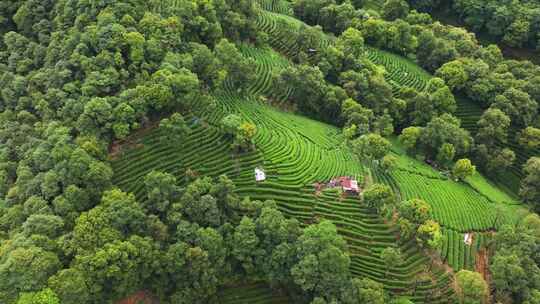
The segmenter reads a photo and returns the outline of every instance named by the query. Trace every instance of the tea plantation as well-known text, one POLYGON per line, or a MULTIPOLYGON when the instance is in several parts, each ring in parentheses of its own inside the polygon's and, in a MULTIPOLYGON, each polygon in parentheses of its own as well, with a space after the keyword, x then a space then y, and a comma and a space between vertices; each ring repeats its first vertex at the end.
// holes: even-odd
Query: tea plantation
MULTIPOLYGON (((287 33, 300 29, 302 22, 292 17, 290 7, 283 1, 259 1, 262 9, 258 18, 258 27, 268 34, 271 48, 258 48, 245 44, 238 46, 244 56, 252 58, 257 62, 257 78, 245 93, 240 94, 232 88, 214 96, 217 101, 217 108, 189 114, 190 134, 180 148, 160 141, 159 130, 155 129, 133 136, 131 145, 114 161, 115 183, 126 191, 134 192, 139 199, 143 199, 143 177, 154 169, 170 173, 182 180, 187 169, 202 175, 218 176, 225 173, 236 183, 237 192, 258 200, 275 200, 282 212, 307 224, 326 218, 335 223, 347 241, 352 262, 352 272, 384 283, 385 288, 395 294, 410 295, 414 301, 429 303, 445 302, 453 293, 450 287, 451 275, 441 266, 430 267, 429 259, 420 252, 413 243, 400 246, 406 258, 404 264, 387 272, 379 254, 383 249, 397 244, 397 231, 355 197, 344 197, 337 191, 327 189, 317 194, 312 184, 339 176, 354 176, 365 186, 375 181, 390 185, 400 199, 422 198, 432 206, 435 218, 444 228, 444 242, 440 256, 456 271, 464 268, 474 269, 476 253, 485 245, 490 232, 503 222, 513 221, 512 217, 498 214, 499 208, 505 215, 515 208, 515 200, 478 174, 468 179, 467 183, 454 181, 429 166, 406 155, 397 140, 393 141, 393 153, 398 159, 398 168, 390 173, 362 166, 343 138, 339 129, 329 125, 283 111, 268 104, 268 100, 281 101, 288 97, 277 94, 272 82, 272 75, 292 63, 286 58, 297 51, 296 41, 287 33), (258 130, 255 140, 256 150, 234 154, 228 146, 232 143, 219 132, 219 121, 231 112, 256 125, 258 130), (256 183, 253 176, 254 167, 263 168, 268 176, 265 182, 256 183), (476 236, 471 246, 463 243, 463 233, 472 233, 476 236)), ((386 69, 385 76, 395 90, 407 85, 422 91, 432 76, 409 60, 381 50, 368 47, 366 57, 386 69)), ((266 288, 256 285, 226 290, 223 294, 226 303, 286 303, 284 298, 269 299, 266 288)), ((462 100, 457 114, 463 118, 478 116, 479 110, 462 100)), ((472 118, 464 120, 464 127, 474 130, 476 121, 472 118)), ((329 36, 323 40, 322 48, 332 43, 333 38, 329 36)))
MULTIPOLYGON (((299 29, 301 22, 284 14, 288 11, 285 7, 266 4, 262 6, 275 12, 262 11, 259 20, 260 27, 269 34, 273 49, 262 49, 247 45, 238 46, 243 54, 256 60, 258 77, 250 86, 247 93, 240 94, 232 88, 214 96, 217 101, 217 108, 193 113, 189 116, 190 133, 180 149, 159 140, 159 129, 154 129, 134 137, 132 147, 126 149, 114 162, 115 182, 125 190, 136 193, 138 198, 142 199, 143 177, 151 171, 156 170, 172 173, 181 181, 188 169, 203 175, 217 176, 226 173, 237 185, 237 192, 258 200, 274 200, 285 214, 298 219, 305 225, 326 218, 335 223, 347 241, 352 262, 352 272, 384 283, 385 288, 395 294, 409 295, 419 303, 442 303, 454 293, 450 287, 451 274, 439 266, 430 267, 429 259, 420 252, 414 243, 400 245, 406 259, 403 264, 387 272, 379 254, 383 249, 397 244, 397 230, 364 205, 357 197, 344 197, 334 190, 325 190, 317 194, 312 184, 339 176, 355 176, 365 187, 375 180, 390 185, 401 199, 422 198, 432 205, 435 219, 444 227, 445 241, 441 256, 456 270, 474 267, 475 253, 485 242, 484 232, 495 229, 497 224, 494 205, 508 209, 513 200, 477 174, 466 183, 455 182, 421 162, 411 158, 404 153, 398 143, 394 141, 393 153, 398 157, 399 165, 395 171, 388 173, 364 167, 346 143, 339 129, 329 125, 283 111, 268 105, 267 100, 282 100, 286 98, 275 93, 271 75, 290 64, 286 56, 295 52, 295 41, 288 39, 287 31, 299 29), (255 124, 259 130, 254 140, 257 149, 251 152, 233 153, 229 147, 231 142, 219 133, 219 122, 226 114, 234 113, 255 124), (267 175, 266 181, 256 184, 253 174, 254 167, 264 168, 267 175), (478 234, 472 246, 464 245, 460 239, 465 231, 478 234)), ((388 70, 387 77, 396 87, 413 86, 418 89, 425 88, 429 75, 406 59, 383 51, 369 49, 367 57, 388 70)), ((260 289, 242 288, 234 292, 249 294, 258 299, 253 303, 265 303, 260 289)))

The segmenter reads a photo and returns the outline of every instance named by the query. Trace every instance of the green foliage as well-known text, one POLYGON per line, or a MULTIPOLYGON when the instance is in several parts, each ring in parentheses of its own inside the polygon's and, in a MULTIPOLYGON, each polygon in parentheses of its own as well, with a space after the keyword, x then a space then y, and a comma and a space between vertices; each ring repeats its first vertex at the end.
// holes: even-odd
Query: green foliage
POLYGON ((457 156, 462 155, 470 151, 472 144, 472 139, 468 132, 461 128, 459 120, 451 115, 447 114, 443 114, 442 116, 432 118, 431 120, 423 130, 420 140, 423 146, 424 146, 429 157, 435 157, 440 148, 446 143, 453 145, 457 156))
POLYGON ((448 143, 444 143, 439 149, 436 159, 439 164, 446 167, 449 163, 453 161, 455 154, 455 150, 453 145, 448 143))
POLYGON ((351 287, 345 291, 344 299, 344 303, 368 303, 381 304, 385 303, 385 295, 383 285, 367 278, 360 279, 356 278, 351 280, 351 287))
POLYGON ((540 271, 534 259, 539 240, 537 235, 529 224, 530 218, 526 221, 520 221, 519 225, 513 226, 504 226, 495 237, 496 253, 493 258, 490 265, 490 270, 492 274, 493 283, 497 291, 497 299, 502 299, 510 297, 518 301, 535 301, 538 293, 538 289, 537 283, 540 276, 540 271))
POLYGON ((43 214, 33 214, 27 218, 22 227, 24 235, 30 236, 36 234, 43 235, 53 239, 60 235, 64 225, 64 222, 62 218, 58 216, 43 214))
POLYGON ((460 303, 468 303, 472 304, 477 303, 482 303, 484 299, 488 294, 488 286, 481 274, 479 273, 466 270, 460 270, 456 275, 456 280, 458 288, 458 295, 460 299, 460 303))
POLYGON ((168 118, 162 119, 159 126, 160 130, 163 134, 163 140, 175 146, 181 146, 183 143, 183 141, 188 134, 189 133, 189 129, 182 115, 178 113, 174 113, 168 118))
POLYGON ((254 80, 255 76, 254 62, 250 59, 243 56, 234 44, 224 39, 216 45, 215 50, 216 57, 221 63, 223 68, 227 73, 228 80, 231 86, 240 90, 243 90, 254 80))
POLYGON ((540 196, 540 158, 534 157, 529 159, 523 169, 526 175, 521 184, 520 191, 520 195, 524 201, 533 205, 537 210, 540 196))
POLYGON ((440 116, 444 114, 450 114, 456 111, 456 104, 455 99, 449 88, 444 83, 440 78, 432 78, 427 85, 427 91, 418 93, 415 97, 411 98, 410 103, 414 104, 410 119, 414 125, 423 125, 429 122, 432 118, 440 116))
POLYGON ((381 258, 384 262, 387 268, 388 269, 393 268, 397 266, 400 266, 404 262, 402 254, 399 248, 389 247, 388 247, 381 251, 381 258))
POLYGON ((494 145, 496 141, 506 142, 507 140, 508 129, 510 125, 510 119, 505 113, 500 110, 496 108, 490 108, 484 112, 477 124, 479 128, 476 135, 477 142, 490 146, 494 145))
POLYGON ((413 199, 407 201, 401 202, 399 206, 399 212, 402 217, 414 223, 419 224, 426 222, 431 216, 431 206, 424 201, 420 199, 413 199))
POLYGON ((372 134, 363 135, 358 138, 352 142, 352 146, 359 158, 363 161, 380 161, 389 152, 390 148, 390 142, 381 136, 380 135, 371 133, 372 134))
POLYGON ((518 89, 510 88, 503 92, 501 95, 497 95, 492 106, 499 109, 511 118, 514 124, 525 126, 530 125, 534 119, 538 110, 538 102, 532 99, 528 93, 518 89))
POLYGON ((176 197, 179 191, 176 185, 177 182, 175 177, 169 174, 154 171, 145 176, 144 182, 147 195, 147 199, 144 206, 151 212, 159 214, 164 214, 168 209, 171 203, 176 197))
POLYGON ((54 292, 50 289, 45 289, 41 291, 33 293, 22 293, 17 302, 17 304, 59 304, 61 303, 59 299, 54 292))
POLYGON ((392 21, 399 18, 402 19, 408 15, 409 11, 409 6, 407 2, 403 0, 386 0, 383 7, 383 14, 382 14, 384 19, 392 21))
POLYGON ((422 247, 433 250, 436 250, 440 248, 442 244, 442 236, 440 226, 438 223, 432 220, 428 220, 419 226, 417 231, 416 238, 417 243, 422 247))
POLYGON ((457 90, 463 89, 469 77, 465 69, 464 62, 457 60, 446 63, 438 69, 435 75, 443 79, 448 86, 452 91, 457 90))
POLYGON ((341 88, 326 84, 324 75, 319 68, 306 65, 300 65, 296 67, 290 66, 282 71, 277 80, 277 86, 282 88, 293 87, 295 89, 289 98, 297 104, 299 110, 309 115, 326 120, 335 119, 339 114, 342 102, 345 98, 345 93, 341 88))
POLYGON ((521 132, 519 140, 519 143, 527 149, 536 149, 540 147, 540 129, 532 127, 527 127, 521 132))
POLYGON ((86 279, 85 272, 74 268, 69 268, 67 269, 62 269, 49 279, 48 285, 55 293, 59 297, 60 303, 67 304, 71 304, 84 303, 90 301, 91 299, 86 279))
POLYGON ((336 228, 330 221, 324 221, 317 225, 310 226, 304 230, 302 235, 299 237, 297 250, 298 258, 298 263, 290 270, 295 283, 299 285, 304 291, 314 295, 319 295, 331 298, 347 281, 347 270, 350 264, 350 258, 345 252, 346 244, 342 237, 337 234, 336 228))
POLYGON ((256 134, 257 130, 255 125, 251 123, 246 121, 242 121, 241 117, 234 114, 230 114, 223 118, 221 122, 222 128, 225 133, 234 138, 233 147, 237 147, 241 149, 249 149, 253 144, 253 139, 256 134))
POLYGON ((453 177, 454 176, 462 180, 466 179, 466 178, 471 176, 475 173, 476 169, 476 168, 471 162, 469 159, 459 159, 455 164, 452 170, 453 177))
POLYGON ((454 2, 453 7, 465 23, 469 27, 476 32, 486 32, 510 46, 519 47, 526 45, 532 47, 537 46, 537 42, 536 38, 538 31, 531 23, 535 16, 538 5, 535 3, 501 3, 494 1, 489 1, 486 3, 488 9, 484 10, 480 10, 474 9, 475 5, 480 2, 474 0, 470 1, 461 1, 454 2), (516 14, 519 12, 523 14, 516 14))
POLYGON ((394 170, 398 165, 398 158, 393 155, 389 154, 389 155, 384 156, 381 163, 381 166, 386 172, 394 170))
MULTIPOLYGON (((379 161, 385 170, 372 169, 373 177, 388 184, 382 194, 370 188, 364 195, 373 207, 392 196, 400 174, 415 179, 400 159, 388 154, 391 145, 384 138, 416 117, 423 126, 435 116, 454 111, 450 89, 437 79, 432 81, 419 68, 408 74, 412 62, 366 47, 364 43, 385 45, 402 54, 414 54, 419 42, 430 49, 416 57, 432 70, 452 57, 474 51, 464 34, 442 28, 423 35, 428 19, 414 11, 409 18, 403 2, 389 1, 387 18, 406 20, 381 21, 371 12, 355 8, 362 2, 294 1, 295 11, 339 36, 336 40, 290 17, 260 12, 254 1, 159 1, 88 2, 82 1, 4 1, 0 6, 3 41, 0 47, 1 124, 0 179, 0 226, 2 242, 0 265, 0 302, 33 301, 38 294, 60 303, 111 302, 142 289, 150 289, 162 302, 205 303, 216 301, 216 287, 246 273, 268 281, 273 286, 285 286, 307 302, 384 303, 384 288, 407 293, 404 281, 413 281, 427 260, 413 246, 403 247, 404 265, 385 270, 380 252, 395 242, 394 230, 352 197, 339 197, 329 190, 313 197, 309 184, 343 175, 362 177, 368 170, 358 163, 336 128, 288 113, 279 112, 262 103, 296 107, 304 113, 345 127, 361 156, 379 161), (271 50, 240 45, 238 41, 269 43, 301 65, 295 66, 271 50), (239 115, 227 137, 219 134, 219 122, 233 112, 239 115), (253 166, 263 166, 268 175, 265 183, 253 183, 253 166), (274 207, 303 222, 331 219, 340 230, 325 220, 302 230, 298 221, 288 219, 274 207), (227 147, 234 139, 233 144, 248 147, 256 143, 259 151, 247 150, 232 156, 227 147), (153 129, 155 118, 180 110, 186 118, 176 113, 153 129), (366 59, 377 58, 387 72, 366 59), (416 94, 399 89, 410 86, 420 91, 416 94), (143 126, 142 138, 130 134, 143 126), (181 144, 164 146, 161 136, 167 141, 181 144), (386 279, 386 271, 401 280, 386 279), (251 201, 248 197, 277 201, 251 201), (257 27, 270 34, 258 34, 257 27), (453 42, 440 36, 453 36, 453 42)), ((499 71, 516 75, 523 86, 490 83, 482 96, 500 96, 494 104, 515 121, 522 112, 534 109, 535 89, 527 66, 521 66, 509 72, 499 71), (509 90, 514 86, 530 96, 509 90)), ((454 127, 440 123, 418 129, 410 149, 426 147, 430 158, 453 145, 459 158, 469 151, 466 136, 454 127)), ((447 276, 433 270, 432 280, 414 293, 415 300, 424 301, 435 288, 438 301, 450 295, 447 276)), ((436 225, 431 222, 415 223, 404 218, 420 242, 434 248, 437 241, 436 225)), ((464 91, 471 92, 476 76, 466 63, 464 91)), ((287 4, 262 0, 264 6, 288 13, 287 4)), ((497 54, 487 49, 480 57, 497 63, 497 54)), ((471 219, 459 216, 450 215, 452 225, 461 220, 469 227, 471 219)), ((519 41, 523 26, 514 25, 512 30, 519 41)), ((463 79, 448 84, 453 89, 461 87, 463 79)), ((482 69, 478 64, 478 78, 487 79, 482 69)), ((451 199, 435 200, 434 205, 447 203, 451 199)), ((523 121, 529 125, 536 118, 532 116, 523 121)), ((403 197, 412 191, 399 191, 403 197)))
POLYGON ((43 289, 46 285, 48 278, 61 268, 61 264, 59 258, 55 253, 33 246, 26 248, 18 248, 6 253, 0 261, 0 288, 2 300, 8 303, 16 299, 17 295, 22 292, 31 292, 43 289))
POLYGON ((247 275, 255 275, 255 260, 260 258, 261 252, 259 248, 259 240, 256 234, 256 225, 250 218, 244 217, 236 228, 232 238, 233 246, 232 254, 239 262, 247 275))
POLYGON ((417 150, 421 136, 422 131, 423 129, 419 127, 409 127, 404 129, 399 137, 399 140, 410 154, 414 155, 417 150))
POLYGON ((366 205, 370 208, 374 209, 380 212, 384 209, 392 209, 395 202, 395 198, 390 187, 382 184, 373 184, 364 190, 363 195, 363 200, 366 205))

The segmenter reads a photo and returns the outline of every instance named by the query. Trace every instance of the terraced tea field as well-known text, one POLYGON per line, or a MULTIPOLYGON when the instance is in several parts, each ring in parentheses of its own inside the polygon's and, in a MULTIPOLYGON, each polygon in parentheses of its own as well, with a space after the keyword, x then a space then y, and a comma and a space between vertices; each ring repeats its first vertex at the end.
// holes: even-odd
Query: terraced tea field
POLYGON ((375 49, 377 48, 367 47, 367 57, 374 63, 384 67, 386 71, 385 78, 392 86, 395 92, 403 87, 409 87, 414 88, 419 91, 423 91, 427 86, 427 84, 432 77, 430 74, 408 59, 383 50, 375 49))
MULTIPOLYGON (((239 47, 245 55, 254 58, 260 64, 257 69, 259 77, 249 89, 249 93, 242 97, 231 92, 215 96, 218 102, 217 109, 192 114, 190 118, 192 131, 182 147, 178 148, 165 144, 159 140, 159 130, 152 130, 136 140, 135 148, 129 149, 114 163, 116 184, 144 199, 142 193, 142 180, 147 173, 155 169, 170 172, 182 180, 185 170, 192 169, 201 174, 215 176, 225 173, 235 181, 238 193, 260 200, 274 199, 284 213, 300 220, 306 224, 322 219, 332 219, 348 242, 352 261, 351 268, 354 274, 369 277, 385 284, 387 289, 397 294, 408 294, 413 288, 429 261, 412 242, 401 247, 406 257, 405 264, 387 273, 379 254, 383 249, 396 243, 397 230, 363 205, 358 198, 351 197, 343 198, 335 191, 324 191, 317 196, 312 184, 317 181, 326 181, 337 176, 348 175, 355 176, 361 181, 370 182, 370 176, 379 174, 362 166, 345 142, 337 128, 303 117, 278 110, 266 104, 259 94, 271 96, 273 92, 271 80, 268 76, 276 69, 284 68, 288 61, 270 49, 255 49, 247 45, 239 47), (228 113, 236 113, 257 125, 258 132, 255 138, 256 150, 240 154, 233 154, 228 147, 230 143, 220 134, 218 125, 221 118, 228 113), (255 183, 252 170, 258 166, 266 170, 268 179, 261 183, 255 183)), ((490 228, 490 222, 474 223, 467 212, 484 212, 491 202, 466 185, 442 179, 439 173, 429 167, 402 154, 399 145, 393 148, 399 157, 400 169, 384 178, 404 197, 414 196, 426 198, 433 206, 443 225, 463 231, 470 229, 485 230, 490 228), (448 197, 443 194, 433 194, 420 185, 425 178, 436 181, 441 189, 452 189, 448 192, 456 197, 448 197), (454 203, 468 197, 468 202, 481 201, 479 205, 466 206, 466 212, 457 212, 454 203), (458 222, 469 223, 468 226, 457 226, 458 222), (407 184, 416 185, 404 189, 407 184), (431 203, 432 198, 440 199, 431 203), (456 192, 449 185, 457 188, 456 192)), ((413 298, 420 302, 444 302, 445 297, 452 295, 448 285, 450 278, 442 269, 432 273, 426 281, 417 286, 413 298)))
POLYGON ((486 248, 488 242, 492 237, 490 233, 476 233, 472 234, 472 241, 470 245, 464 242, 464 234, 450 229, 443 229, 444 241, 441 250, 440 249, 442 259, 456 271, 463 269, 474 270, 477 261, 476 256, 482 248, 486 248))
MULTIPOLYGON (((419 285, 412 296, 420 302, 429 297, 435 297, 433 301, 438 302, 452 293, 448 287, 449 277, 441 270, 433 274, 427 282, 418 283, 417 276, 423 273, 428 260, 413 243, 404 245, 402 249, 406 256, 406 263, 400 267, 392 270, 387 274, 379 253, 383 249, 396 243, 396 230, 375 214, 363 206, 357 197, 342 199, 339 194, 328 190, 317 196, 312 185, 315 181, 326 181, 334 177, 344 175, 356 176, 360 180, 369 175, 369 171, 364 168, 345 143, 337 128, 299 116, 277 110, 261 102, 261 98, 250 95, 238 96, 231 92, 216 96, 219 103, 219 108, 203 113, 194 113, 191 118, 191 133, 182 147, 178 148, 159 141, 159 130, 152 130, 136 140, 135 147, 127 150, 113 164, 116 174, 114 182, 125 190, 136 193, 138 199, 144 199, 142 181, 145 175, 154 169, 172 173, 181 181, 188 168, 205 175, 227 174, 235 181, 238 193, 260 200, 274 199, 283 213, 297 218, 306 224, 322 219, 331 219, 350 244, 353 274, 370 277, 385 284, 388 289, 396 293, 408 293, 414 285, 419 285), (228 147, 230 143, 219 132, 217 124, 226 113, 236 113, 256 124, 259 130, 255 139, 257 150, 235 156, 228 147), (258 184, 254 181, 253 170, 257 165, 266 169, 268 180, 258 184)), ((269 68, 268 62, 281 61, 269 50, 250 51, 247 46, 242 46, 245 55, 257 57, 261 69, 269 68)), ((264 81, 268 72, 262 72, 249 91, 271 94, 272 86, 264 81)), ((270 68, 280 68, 278 64, 270 68)))
MULTIPOLYGON (((262 10, 258 20, 259 26, 270 34, 272 49, 258 49, 248 45, 238 46, 243 54, 252 58, 258 63, 257 70, 258 77, 242 96, 233 87, 214 96, 217 102, 217 108, 208 108, 189 114, 191 132, 181 147, 175 147, 159 140, 159 130, 153 129, 132 138, 132 142, 113 163, 115 184, 127 191, 135 193, 139 199, 144 199, 142 182, 145 175, 154 170, 169 172, 183 182, 186 169, 193 170, 201 175, 215 176, 226 174, 236 183, 238 193, 259 200, 274 200, 282 212, 301 221, 305 225, 327 218, 337 225, 339 232, 347 240, 352 263, 351 270, 355 275, 368 277, 383 283, 386 289, 397 295, 409 295, 415 303, 446 303, 452 298, 451 275, 442 268, 430 267, 430 261, 413 242, 401 245, 405 258, 403 265, 387 271, 380 255, 383 248, 396 245, 398 234, 395 227, 364 206, 358 197, 343 197, 335 189, 316 193, 313 183, 345 175, 354 176, 365 186, 373 180, 389 184, 401 199, 422 198, 432 205, 435 217, 445 229, 447 241, 441 255, 454 267, 469 267, 473 263, 470 256, 465 257, 466 251, 455 241, 461 233, 489 231, 497 226, 495 207, 514 208, 510 198, 479 175, 464 183, 453 182, 430 167, 406 155, 398 144, 394 142, 393 152, 398 158, 399 168, 391 173, 364 167, 348 146, 338 128, 274 108, 266 100, 285 100, 287 96, 275 95, 271 75, 290 64, 286 56, 297 51, 296 43, 287 32, 302 27, 302 22, 287 15, 262 10), (220 131, 219 124, 224 115, 234 113, 255 124, 258 130, 254 139, 256 150, 238 154, 232 152, 229 147, 231 143, 220 131), (267 181, 255 183, 253 169, 260 166, 267 172, 267 181)), ((385 52, 370 49, 367 56, 388 68, 387 77, 396 88, 404 85, 424 89, 430 75, 415 67, 407 60, 385 52)), ((284 8, 273 1, 261 0, 263 8, 280 11, 284 8)), ((240 294, 250 294, 249 289, 231 293, 231 302, 240 294)), ((325 37, 320 47, 333 43, 331 37, 325 37)), ((255 288, 254 294, 259 294, 259 288, 255 288)))
POLYGON ((276 294, 267 286, 261 283, 252 284, 225 288, 219 292, 218 296, 221 304, 282 304, 293 303, 285 296, 276 294))
MULTIPOLYGON (((409 59, 377 48, 368 47, 366 51, 366 57, 376 64, 386 68, 385 79, 392 85, 394 94, 402 87, 412 87, 418 90, 422 90, 426 88, 427 83, 433 76, 409 59)), ((302 23, 296 19, 289 16, 291 12, 287 10, 285 17, 282 10, 277 7, 290 6, 289 1, 267 0, 257 0, 265 10, 259 19, 259 28, 269 34, 272 47, 287 55, 295 54, 298 50, 289 32, 299 28, 302 23)), ((527 159, 540 153, 538 149, 534 151, 526 151, 513 140, 517 135, 511 134, 509 143, 500 146, 510 148, 516 153, 517 159, 505 178, 498 180, 499 185, 511 192, 517 194, 519 187, 519 179, 523 177, 522 168, 527 159)), ((473 101, 463 96, 456 96, 457 110, 455 114, 461 121, 464 128, 474 135, 477 130, 477 123, 484 110, 473 101)), ((381 2, 375 1, 368 1, 365 6, 371 9, 380 10, 382 6, 381 2)), ((328 45, 335 38, 331 36, 321 37, 322 43, 321 47, 328 45)))

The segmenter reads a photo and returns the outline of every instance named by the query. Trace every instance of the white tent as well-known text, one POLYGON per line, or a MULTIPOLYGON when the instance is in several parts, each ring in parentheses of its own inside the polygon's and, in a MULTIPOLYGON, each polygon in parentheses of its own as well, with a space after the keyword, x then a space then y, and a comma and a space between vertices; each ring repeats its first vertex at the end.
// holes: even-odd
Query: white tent
POLYGON ((259 168, 255 168, 254 173, 255 171, 255 179, 257 182, 264 181, 266 179, 266 175, 264 171, 263 170, 259 168))

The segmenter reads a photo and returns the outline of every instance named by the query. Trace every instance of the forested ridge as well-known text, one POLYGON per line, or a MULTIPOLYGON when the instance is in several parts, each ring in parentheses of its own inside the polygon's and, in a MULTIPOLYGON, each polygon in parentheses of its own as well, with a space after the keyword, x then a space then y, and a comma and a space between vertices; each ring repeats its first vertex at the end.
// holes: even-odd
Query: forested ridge
MULTIPOLYGON (((540 211, 540 68, 530 62, 505 59, 497 46, 484 47, 465 29, 442 25, 427 14, 438 2, 388 0, 374 11, 368 1, 312 0, 127 0, 5 0, 0 3, 0 283, 0 303, 38 304, 115 303, 141 291, 160 303, 224 303, 228 288, 249 301, 250 285, 294 303, 536 303, 540 301, 540 220, 534 212, 540 211), (345 177, 360 180, 360 195, 328 185, 345 177), (255 183, 253 173, 264 168, 267 176, 255 183), (511 189, 504 193, 481 173, 511 189), (477 109, 475 116, 462 110, 465 102, 477 109), (467 248, 461 238, 474 235, 467 248), (487 258, 481 266, 480 252, 487 258)), ((467 8, 478 4, 455 0, 454 7, 477 30, 486 27, 507 44, 535 46, 535 3, 514 2, 498 7, 495 0, 486 5, 496 14, 480 20, 467 8), (528 9, 513 22, 500 13, 528 9), (495 21, 504 19, 510 25, 508 32, 496 31, 495 21)))
POLYGON ((485 33, 495 38, 502 43, 514 47, 523 47, 539 50, 540 10, 540 4, 535 1, 524 0, 520 1, 495 1, 458 0, 445 3, 438 1, 419 1, 413 0, 408 2, 419 10, 428 11, 436 10, 443 5, 448 5, 452 13, 457 16, 463 23, 473 31, 480 34, 485 33))

